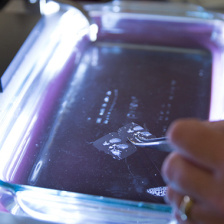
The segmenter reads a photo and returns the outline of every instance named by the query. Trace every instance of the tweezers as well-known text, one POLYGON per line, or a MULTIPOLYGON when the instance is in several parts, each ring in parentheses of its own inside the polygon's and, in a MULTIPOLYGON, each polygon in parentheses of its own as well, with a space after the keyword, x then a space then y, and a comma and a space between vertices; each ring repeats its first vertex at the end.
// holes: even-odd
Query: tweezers
MULTIPOLYGON (((137 146, 145 147, 149 146, 153 146, 163 144, 168 144, 166 143, 166 139, 165 137, 162 137, 158 138, 153 138, 149 139, 146 141, 135 141, 134 138, 130 138, 127 139, 133 144, 137 146)), ((135 137, 136 140, 138 138, 136 137, 135 137)))
POLYGON ((139 139, 135 136, 135 138, 128 138, 128 139, 133 145, 141 147, 150 147, 154 146, 155 147, 159 150, 169 152, 173 151, 173 150, 168 143, 166 137, 162 137, 156 138, 147 139, 146 141, 141 141, 143 140, 139 139))

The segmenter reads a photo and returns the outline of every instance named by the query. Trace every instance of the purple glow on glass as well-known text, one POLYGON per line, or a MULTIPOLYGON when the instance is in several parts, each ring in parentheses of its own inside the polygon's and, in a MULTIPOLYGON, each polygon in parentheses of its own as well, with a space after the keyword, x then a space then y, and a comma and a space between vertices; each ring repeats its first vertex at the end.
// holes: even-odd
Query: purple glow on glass
MULTIPOLYGON (((206 110, 203 114, 203 119, 218 119, 220 108, 220 101, 222 97, 219 93, 222 87, 216 87, 221 81, 222 77, 221 62, 222 54, 216 41, 211 39, 213 31, 220 28, 215 24, 152 20, 140 18, 121 18, 110 28, 103 26, 103 18, 95 18, 99 26, 99 35, 96 43, 90 43, 87 38, 82 40, 57 76, 49 82, 47 88, 35 113, 37 119, 34 126, 24 144, 23 155, 18 155, 18 162, 11 170, 7 170, 9 177, 7 181, 19 184, 27 184, 58 189, 98 195, 109 196, 134 200, 150 200, 161 203, 161 199, 155 199, 152 194, 144 195, 147 189, 155 189, 164 184, 159 172, 161 164, 166 155, 160 152, 139 150, 122 160, 114 160, 110 155, 91 148, 93 141, 128 123, 136 121, 131 119, 139 119, 138 123, 148 125, 156 130, 151 132, 160 135, 164 134, 175 113, 171 104, 179 105, 175 91, 179 90, 176 86, 182 81, 178 76, 172 76, 175 70, 171 70, 167 78, 165 73, 168 69, 170 64, 175 65, 175 61, 182 57, 181 64, 187 58, 195 74, 200 66, 211 69, 210 62, 213 55, 212 70, 207 71, 206 87, 210 86, 210 74, 212 79, 211 102, 206 103, 206 110), (144 92, 140 93, 139 89, 145 91, 149 89, 145 82, 141 83, 136 75, 138 65, 142 64, 141 79, 152 75, 153 71, 146 60, 143 64, 142 62, 147 56, 156 61, 152 65, 159 69, 156 74, 156 79, 147 79, 152 90, 158 82, 165 86, 162 90, 162 103, 157 100, 159 93, 155 87, 151 105, 144 92), (62 126, 58 127, 54 122, 55 111, 61 108, 60 99, 66 94, 67 88, 74 93, 74 103, 79 94, 83 95, 75 106, 68 107, 64 113, 70 115, 62 117, 66 122, 66 127, 62 126), (87 67, 79 90, 79 86, 70 87, 73 71, 81 65, 75 62, 78 54, 84 56, 80 59, 87 67), (165 52, 163 56, 163 66, 161 66, 159 52, 165 52), (80 189, 77 183, 80 179, 85 181, 80 189), (107 79, 103 76, 109 71, 115 71, 108 74, 108 83, 104 83, 107 79), (200 57, 193 60, 189 59, 192 54, 200 57), (144 50, 145 46, 150 46, 153 50, 144 50), (55 129, 60 134, 53 136, 54 130, 50 129, 55 129), (93 51, 95 55, 93 64, 91 62, 93 51), (204 58, 210 65, 204 65, 204 58), (44 136, 44 132, 53 134, 44 136), (95 133, 92 139, 87 137, 95 133), (147 177, 153 173, 153 179, 147 177), (117 173, 112 173, 112 166, 117 173), (81 112, 77 112, 78 108, 82 108, 81 112), (131 112, 134 116, 126 116, 131 112), (112 63, 110 58, 112 58, 116 66, 112 63), (160 72, 160 67, 166 68, 160 72), (89 176, 85 180, 86 172, 89 176), (199 66, 195 61, 199 60, 199 66), (83 121, 87 122, 85 127, 83 121), (126 77, 124 81, 121 77, 126 77), (94 95, 99 92, 99 96, 94 95), (128 74, 133 80, 129 79, 128 74), (48 143, 49 148, 45 147, 48 143), (131 60, 127 60, 129 56, 131 60), (130 65, 131 69, 127 69, 130 65)), ((119 136, 112 136, 113 143, 119 140, 119 136)), ((124 150, 128 147, 124 144, 119 146, 124 150)), ((177 107, 177 114, 181 117, 181 113, 177 107)), ((198 77, 205 74, 199 72, 198 77)), ((201 115, 189 114, 192 116, 201 115)))

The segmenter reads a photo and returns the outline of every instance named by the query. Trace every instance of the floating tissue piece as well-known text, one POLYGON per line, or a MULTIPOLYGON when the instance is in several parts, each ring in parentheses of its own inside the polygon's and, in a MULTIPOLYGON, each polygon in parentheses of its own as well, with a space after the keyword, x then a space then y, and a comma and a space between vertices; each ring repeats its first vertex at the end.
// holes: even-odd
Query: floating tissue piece
POLYGON ((143 140, 147 138, 148 139, 156 137, 153 135, 144 128, 141 126, 133 122, 132 122, 118 129, 118 133, 122 138, 127 139, 133 139, 140 140, 142 137, 142 141, 143 140))
POLYGON ((154 196, 163 197, 165 196, 167 191, 167 187, 157 187, 155 188, 151 188, 147 189, 147 193, 148 193, 154 196))
POLYGON ((125 158, 134 153, 137 149, 136 147, 126 141, 122 140, 118 133, 117 132, 113 132, 95 141, 93 144, 98 150, 103 151, 107 154, 111 155, 114 159, 116 159, 120 160, 125 158))
POLYGON ((128 138, 134 138, 136 134, 141 134, 148 137, 152 136, 153 138, 153 135, 146 130, 146 129, 139 125, 133 122, 131 122, 124 126, 120 128, 119 128, 117 132, 113 132, 106 135, 95 141, 93 144, 98 150, 103 151, 107 154, 111 155, 114 159, 116 159, 120 160, 126 158, 131 155, 138 150, 137 149, 133 144, 131 144, 128 140, 128 138))

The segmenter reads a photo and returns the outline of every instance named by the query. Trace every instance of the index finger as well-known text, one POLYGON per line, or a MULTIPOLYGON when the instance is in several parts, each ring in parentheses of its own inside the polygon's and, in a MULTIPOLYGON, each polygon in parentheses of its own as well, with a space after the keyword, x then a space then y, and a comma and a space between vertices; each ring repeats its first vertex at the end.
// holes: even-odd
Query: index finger
POLYGON ((211 169, 215 169, 223 164, 224 156, 224 133, 222 129, 223 122, 214 124, 205 123, 194 119, 184 119, 173 122, 167 132, 167 137, 170 144, 174 147, 176 151, 186 158, 195 163, 206 168, 211 169))
POLYGON ((202 123, 208 127, 209 128, 211 128, 215 130, 215 131, 219 131, 224 133, 224 120, 221 120, 217 121, 211 121, 213 122, 209 121, 203 121, 202 123))

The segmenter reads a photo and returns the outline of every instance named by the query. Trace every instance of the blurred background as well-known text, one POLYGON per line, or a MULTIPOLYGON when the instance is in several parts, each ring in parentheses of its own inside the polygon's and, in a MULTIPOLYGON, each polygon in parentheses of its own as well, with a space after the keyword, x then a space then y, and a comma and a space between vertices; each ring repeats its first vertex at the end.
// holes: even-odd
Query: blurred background
MULTIPOLYGON (((38 0, 0 0, 0 10, 9 11, 25 12, 38 11, 38 0)), ((179 2, 192 4, 199 5, 207 9, 214 11, 224 11, 224 1, 222 0, 143 0, 146 1, 165 2, 179 2)), ((91 0, 93 1, 85 0, 81 0, 78 2, 105 2, 109 0, 91 0)), ((133 1, 131 0, 125 0, 128 1, 133 1)))

